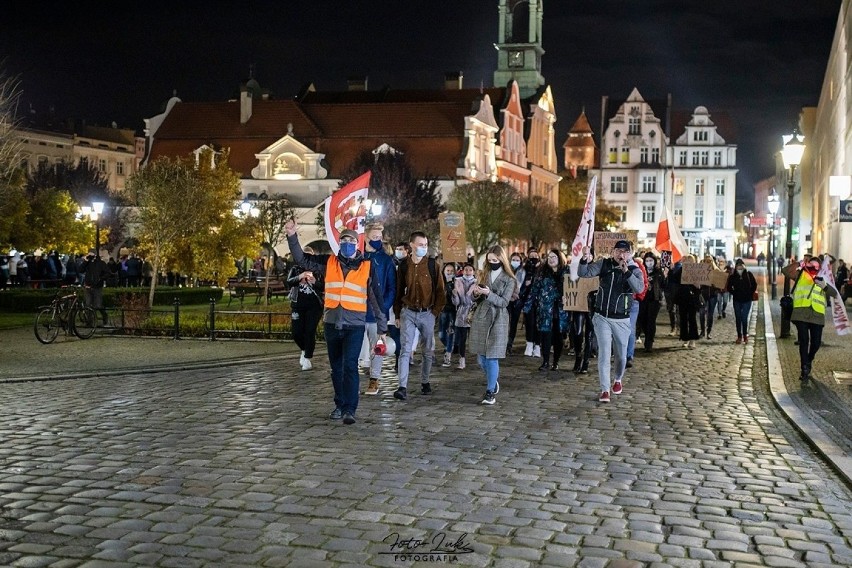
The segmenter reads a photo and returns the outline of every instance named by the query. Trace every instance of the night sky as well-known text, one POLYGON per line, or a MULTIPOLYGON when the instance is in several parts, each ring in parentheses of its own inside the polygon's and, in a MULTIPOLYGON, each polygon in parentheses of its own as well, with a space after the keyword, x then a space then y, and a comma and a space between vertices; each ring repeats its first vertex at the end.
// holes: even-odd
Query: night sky
MULTIPOLYGON (((369 88, 442 88, 445 71, 463 71, 465 87, 490 86, 496 64, 497 0, 416 0, 229 2, 172 1, 168 2, 16 2, 5 8, 0 24, 0 60, 6 73, 19 77, 22 85, 22 111, 48 112, 51 106, 59 117, 83 118, 91 123, 143 129, 142 119, 157 114, 174 89, 184 102, 233 99, 254 65, 254 77, 277 98, 290 98, 311 81, 321 90, 344 90, 349 75, 369 75, 369 88)), ((738 210, 751 208, 751 184, 774 173, 773 153, 780 148, 780 136, 794 129, 801 105, 817 105, 841 2, 837 0, 549 0, 544 3, 543 56, 542 71, 556 98, 558 148, 583 106, 598 136, 601 95, 623 100, 635 86, 646 99, 663 99, 671 92, 675 110, 691 110, 700 104, 713 111, 727 112, 736 123, 739 165, 738 210)))

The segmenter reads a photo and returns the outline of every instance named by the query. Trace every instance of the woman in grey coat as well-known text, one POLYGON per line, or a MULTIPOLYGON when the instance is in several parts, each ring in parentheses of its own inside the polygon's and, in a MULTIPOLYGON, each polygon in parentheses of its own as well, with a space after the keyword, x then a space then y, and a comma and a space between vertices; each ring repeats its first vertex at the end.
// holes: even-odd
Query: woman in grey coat
POLYGON ((477 304, 475 309, 471 326, 469 351, 477 354, 480 367, 486 372, 487 388, 482 404, 493 405, 496 401, 495 396, 499 390, 499 359, 505 358, 508 338, 510 317, 507 308, 511 300, 515 287, 514 275, 505 252, 501 246, 497 245, 489 249, 486 255, 486 267, 473 292, 474 300, 477 304))

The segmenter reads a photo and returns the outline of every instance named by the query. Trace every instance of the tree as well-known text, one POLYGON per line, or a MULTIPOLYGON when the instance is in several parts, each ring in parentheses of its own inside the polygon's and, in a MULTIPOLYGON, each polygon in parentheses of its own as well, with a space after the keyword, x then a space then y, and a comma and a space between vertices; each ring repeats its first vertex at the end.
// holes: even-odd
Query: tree
POLYGON ((563 235, 558 220, 558 208, 542 196, 533 196, 528 198, 521 198, 512 211, 511 232, 514 238, 528 242, 530 246, 537 248, 544 244, 557 242, 563 235))
POLYGON ((515 188, 504 182, 479 181, 456 187, 450 194, 447 206, 449 210, 464 213, 467 242, 474 250, 477 256, 484 255, 488 248, 511 236, 513 210, 518 206, 518 196, 515 188))
POLYGON ((17 237, 27 224, 25 219, 29 208, 24 192, 24 176, 19 157, 20 141, 15 132, 15 112, 20 94, 18 80, 7 76, 0 70, 0 244, 6 251, 10 245, 16 245, 17 237))
POLYGON ((427 173, 421 176, 415 175, 407 155, 388 146, 384 146, 378 151, 363 151, 353 162, 341 177, 340 188, 368 170, 372 172, 369 191, 369 198, 379 201, 383 208, 382 215, 378 217, 383 223, 385 237, 391 242, 407 241, 411 232, 424 229, 427 233, 436 231, 438 214, 444 210, 441 201, 437 179, 427 173))
MULTIPOLYGON (((279 197, 267 200, 260 203, 256 220, 263 240, 263 245, 269 252, 269 258, 272 259, 274 248, 286 241, 286 233, 283 227, 287 221, 294 218, 295 210, 287 199, 279 197)), ((267 270, 264 289, 264 305, 268 305, 268 295, 269 279, 271 270, 267 270)))
MULTIPOLYGON (((588 192, 588 178, 582 176, 575 178, 567 172, 562 172, 563 178, 559 185, 559 226, 566 236, 567 241, 572 242, 582 218, 582 214, 588 192)), ((605 231, 621 223, 621 211, 601 199, 601 187, 599 183, 597 193, 595 217, 595 231, 605 231)))
POLYGON ((137 197, 139 208, 138 212, 140 227, 140 247, 149 253, 154 275, 149 292, 148 306, 152 305, 159 272, 165 260, 175 253, 178 243, 193 233, 203 229, 197 203, 203 203, 202 188, 201 184, 194 183, 193 166, 186 159, 161 157, 137 172, 128 180, 128 185, 137 197))

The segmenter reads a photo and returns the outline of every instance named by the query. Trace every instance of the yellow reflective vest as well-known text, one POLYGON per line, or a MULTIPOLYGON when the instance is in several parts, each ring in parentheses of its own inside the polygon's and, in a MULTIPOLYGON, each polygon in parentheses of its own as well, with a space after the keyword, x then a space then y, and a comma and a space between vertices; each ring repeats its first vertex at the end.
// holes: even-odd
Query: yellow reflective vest
POLYGON ((815 280, 806 271, 802 271, 798 281, 792 294, 793 302, 793 308, 810 308, 820 314, 825 314, 826 308, 826 297, 821 288, 816 287, 815 280))
POLYGON ((350 270, 345 277, 341 266, 336 256, 329 256, 326 267, 325 296, 324 306, 328 309, 333 309, 340 306, 349 311, 367 313, 367 289, 370 272, 370 261, 364 259, 357 270, 350 270))

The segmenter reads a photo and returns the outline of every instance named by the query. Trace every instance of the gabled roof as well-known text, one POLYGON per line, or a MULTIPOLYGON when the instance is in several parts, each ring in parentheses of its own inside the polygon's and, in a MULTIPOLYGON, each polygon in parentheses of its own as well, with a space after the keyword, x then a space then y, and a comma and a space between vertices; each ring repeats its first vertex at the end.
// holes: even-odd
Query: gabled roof
MULTIPOLYGON (((720 111, 711 111, 708 116, 712 122, 717 128, 717 133, 724 139, 726 144, 737 144, 737 131, 736 124, 728 112, 720 111)), ((684 134, 687 125, 692 118, 695 110, 673 110, 671 121, 671 139, 672 143, 684 134)))
POLYGON ((593 131, 588 120, 584 111, 582 111, 580 115, 577 119, 574 124, 569 131, 569 134, 593 134, 593 131))
POLYGON ((321 136, 321 131, 303 111, 299 104, 291 100, 252 100, 252 116, 246 124, 240 124, 240 101, 214 102, 180 102, 174 106, 156 133, 157 140, 193 138, 197 139, 244 138, 279 138, 288 132, 288 124, 293 123, 294 135, 301 138, 321 136))

